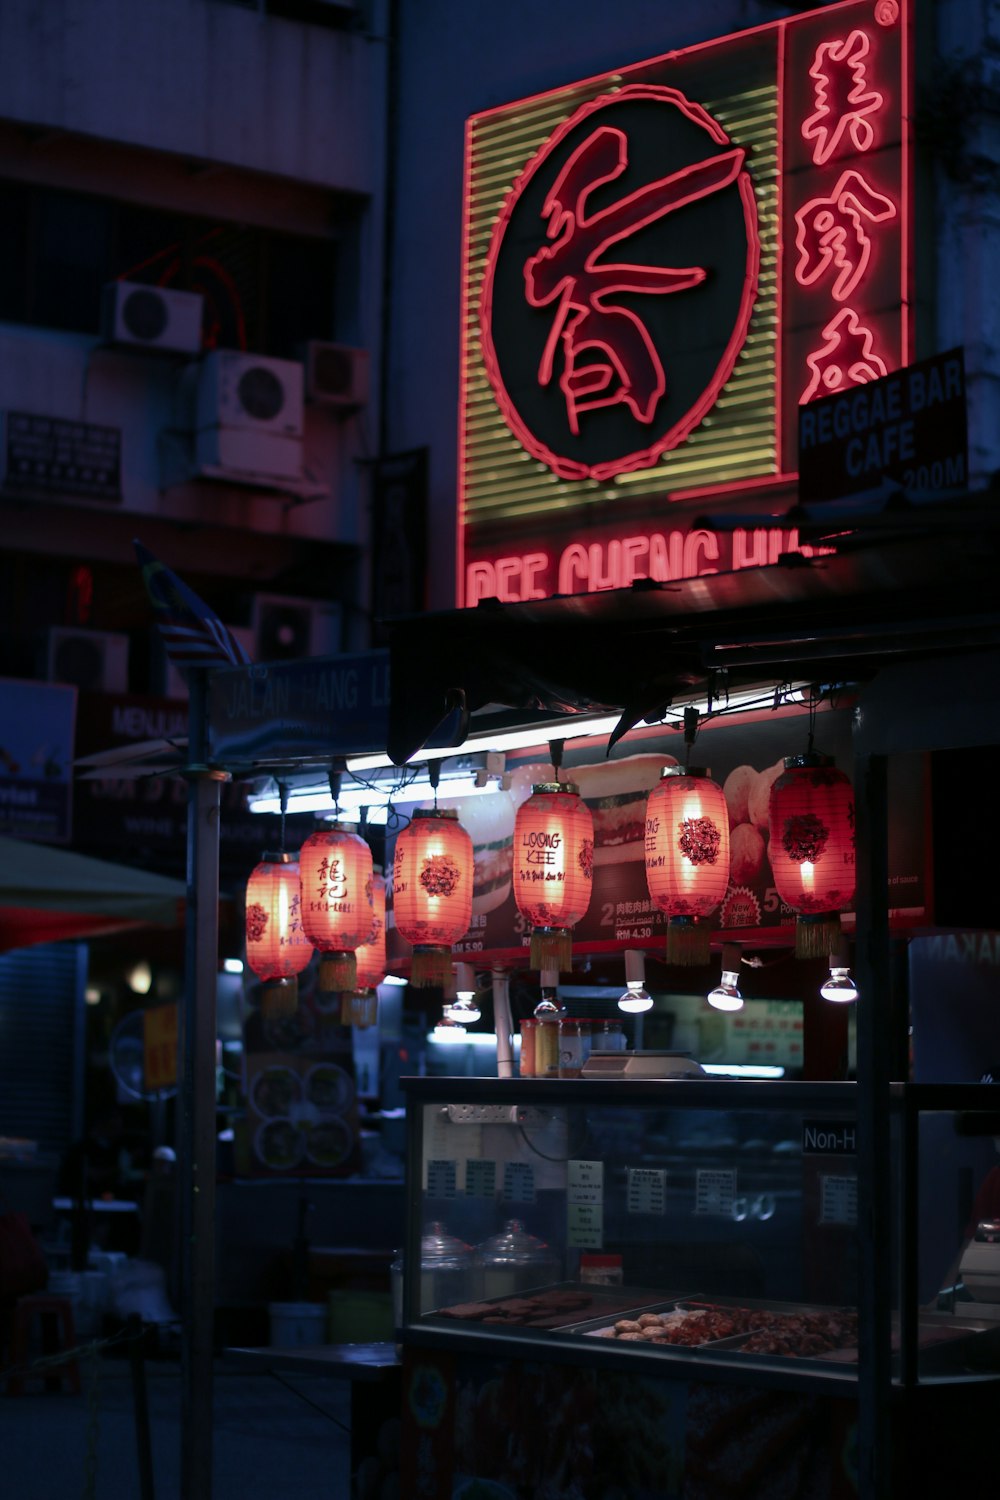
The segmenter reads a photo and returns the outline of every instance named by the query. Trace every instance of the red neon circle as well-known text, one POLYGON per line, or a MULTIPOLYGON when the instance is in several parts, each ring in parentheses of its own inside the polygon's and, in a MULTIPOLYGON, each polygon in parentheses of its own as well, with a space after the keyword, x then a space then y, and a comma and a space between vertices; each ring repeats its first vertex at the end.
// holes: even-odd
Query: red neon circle
POLYGON ((732 332, 712 377, 698 398, 669 430, 652 444, 615 458, 590 465, 554 452, 532 432, 506 389, 492 335, 492 310, 495 272, 503 239, 521 196, 538 171, 571 131, 590 115, 607 106, 632 99, 653 99, 678 109, 694 123, 705 130, 717 145, 732 145, 728 135, 703 107, 688 100, 679 90, 659 85, 634 85, 589 101, 558 127, 515 180, 492 233, 483 280, 479 318, 484 364, 503 419, 524 448, 564 479, 603 479, 653 465, 662 455, 679 445, 701 421, 715 403, 730 374, 745 340, 758 285, 760 250, 755 194, 745 165, 734 179, 742 201, 747 244, 746 263, 740 302, 732 332))

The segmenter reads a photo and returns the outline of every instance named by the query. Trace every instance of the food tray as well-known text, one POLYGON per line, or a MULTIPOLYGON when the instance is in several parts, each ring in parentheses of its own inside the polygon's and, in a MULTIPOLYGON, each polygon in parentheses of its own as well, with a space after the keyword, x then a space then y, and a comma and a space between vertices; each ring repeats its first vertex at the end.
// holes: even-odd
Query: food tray
MULTIPOLYGON (((994 1322, 953 1318, 950 1314, 920 1313, 917 1326, 918 1368, 920 1376, 956 1374, 971 1370, 1000 1370, 1000 1329, 994 1322)), ((826 1356, 827 1361, 842 1365, 856 1365, 858 1350, 854 1348, 835 1351, 826 1356)), ((891 1337, 893 1363, 898 1363, 899 1349, 898 1325, 894 1321, 891 1337)))
MULTIPOLYGON (((825 1320, 835 1318, 839 1312, 847 1314, 853 1310, 814 1305, 687 1294, 681 1297, 635 1310, 635 1319, 628 1312, 624 1315, 630 1322, 640 1318, 645 1313, 656 1315, 671 1314, 684 1317, 703 1309, 753 1313, 759 1319, 773 1315, 775 1326, 788 1317, 822 1316, 825 1320)), ((642 1343, 645 1347, 675 1353, 697 1354, 706 1351, 717 1353, 740 1352, 746 1343, 769 1326, 765 1320, 755 1329, 744 1329, 716 1337, 708 1336, 696 1343, 658 1343, 650 1339, 630 1338, 627 1333, 614 1342, 642 1343)), ((621 1314, 614 1318, 606 1316, 587 1320, 570 1327, 567 1332, 592 1337, 612 1338, 615 1324, 623 1319, 621 1314)), ((823 1358, 827 1354, 797 1354, 787 1351, 770 1351, 757 1357, 795 1358, 796 1364, 823 1358)))
MULTIPOLYGON (((662 1304, 665 1292, 609 1286, 597 1283, 563 1282, 527 1290, 515 1295, 479 1299, 474 1303, 455 1304, 459 1308, 481 1307, 492 1310, 480 1316, 462 1315, 447 1307, 434 1310, 420 1320, 424 1323, 431 1319, 452 1327, 485 1327, 491 1331, 501 1328, 534 1330, 539 1329, 563 1329, 579 1323, 582 1318, 596 1318, 602 1325, 630 1314, 645 1311, 652 1303, 662 1304), (516 1316, 519 1305, 552 1296, 569 1295, 589 1298, 588 1304, 556 1310, 549 1314, 516 1316)), ((672 1294, 672 1302, 678 1294, 672 1294)))

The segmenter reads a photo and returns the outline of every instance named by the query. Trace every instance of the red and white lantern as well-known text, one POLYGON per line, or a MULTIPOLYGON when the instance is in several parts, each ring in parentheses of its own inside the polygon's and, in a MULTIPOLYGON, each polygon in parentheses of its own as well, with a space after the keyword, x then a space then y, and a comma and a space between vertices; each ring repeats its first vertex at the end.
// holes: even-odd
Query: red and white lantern
POLYGON ((374 1024, 377 1014, 377 986, 384 981, 386 970, 386 883, 380 868, 374 867, 372 892, 373 896, 373 911, 371 931, 368 938, 356 951, 356 992, 343 996, 341 1017, 343 1024, 364 1027, 374 1024))
POLYGON ((393 873, 393 909, 396 928, 414 947, 410 984, 418 987, 438 986, 450 993, 453 983, 451 946, 466 934, 471 924, 474 869, 473 842, 459 822, 456 809, 415 809, 410 823, 396 838, 393 873))
POLYGON ((262 1013, 272 1018, 293 1013, 298 1001, 297 975, 305 969, 314 951, 301 925, 299 862, 292 854, 272 852, 264 854, 248 879, 245 904, 246 953, 248 966, 264 983, 261 1000, 262 1013))
POLYGON ((310 836, 303 845, 299 855, 302 898, 302 922, 306 935, 320 953, 319 989, 326 992, 354 990, 356 986, 356 949, 371 936, 373 914, 373 864, 369 845, 347 824, 334 822, 310 836))
POLYGON ((785 769, 772 786, 769 805, 769 857, 775 886, 782 900, 796 912, 796 955, 801 958, 823 957, 837 951, 842 943, 839 912, 849 907, 855 896, 856 872, 854 798, 851 780, 836 768, 831 757, 812 753, 784 758, 785 769))
POLYGON ((730 835, 728 809, 723 791, 704 768, 667 766, 646 802, 645 862, 648 890, 655 905, 668 915, 666 962, 681 965, 700 965, 709 962, 711 927, 706 919, 724 899, 730 876, 730 835))
POLYGON ((532 969, 567 971, 572 967, 572 928, 587 912, 593 890, 594 834, 592 813, 572 783, 548 782, 536 784, 530 797, 519 806, 515 819, 513 887, 518 911, 532 923, 530 962, 532 969))

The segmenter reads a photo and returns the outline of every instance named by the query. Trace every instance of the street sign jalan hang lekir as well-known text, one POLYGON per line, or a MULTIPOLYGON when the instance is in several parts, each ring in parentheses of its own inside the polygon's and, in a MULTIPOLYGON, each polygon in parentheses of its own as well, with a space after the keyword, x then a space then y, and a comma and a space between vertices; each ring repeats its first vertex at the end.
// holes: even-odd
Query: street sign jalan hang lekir
POLYGON ((377 650, 364 653, 225 669, 212 674, 209 685, 209 754, 214 763, 228 766, 281 761, 322 761, 384 748, 388 738, 389 651, 377 650))

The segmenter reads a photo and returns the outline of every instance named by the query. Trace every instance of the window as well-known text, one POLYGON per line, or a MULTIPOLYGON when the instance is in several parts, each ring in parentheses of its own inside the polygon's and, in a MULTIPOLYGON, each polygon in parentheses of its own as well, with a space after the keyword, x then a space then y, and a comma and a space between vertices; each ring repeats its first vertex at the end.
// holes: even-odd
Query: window
POLYGON ((338 239, 285 234, 279 231, 151 209, 106 198, 0 180, 0 320, 83 333, 99 333, 102 288, 107 282, 122 279, 201 293, 205 300, 204 347, 242 348, 288 358, 302 341, 335 338, 334 315, 338 257, 338 239))

